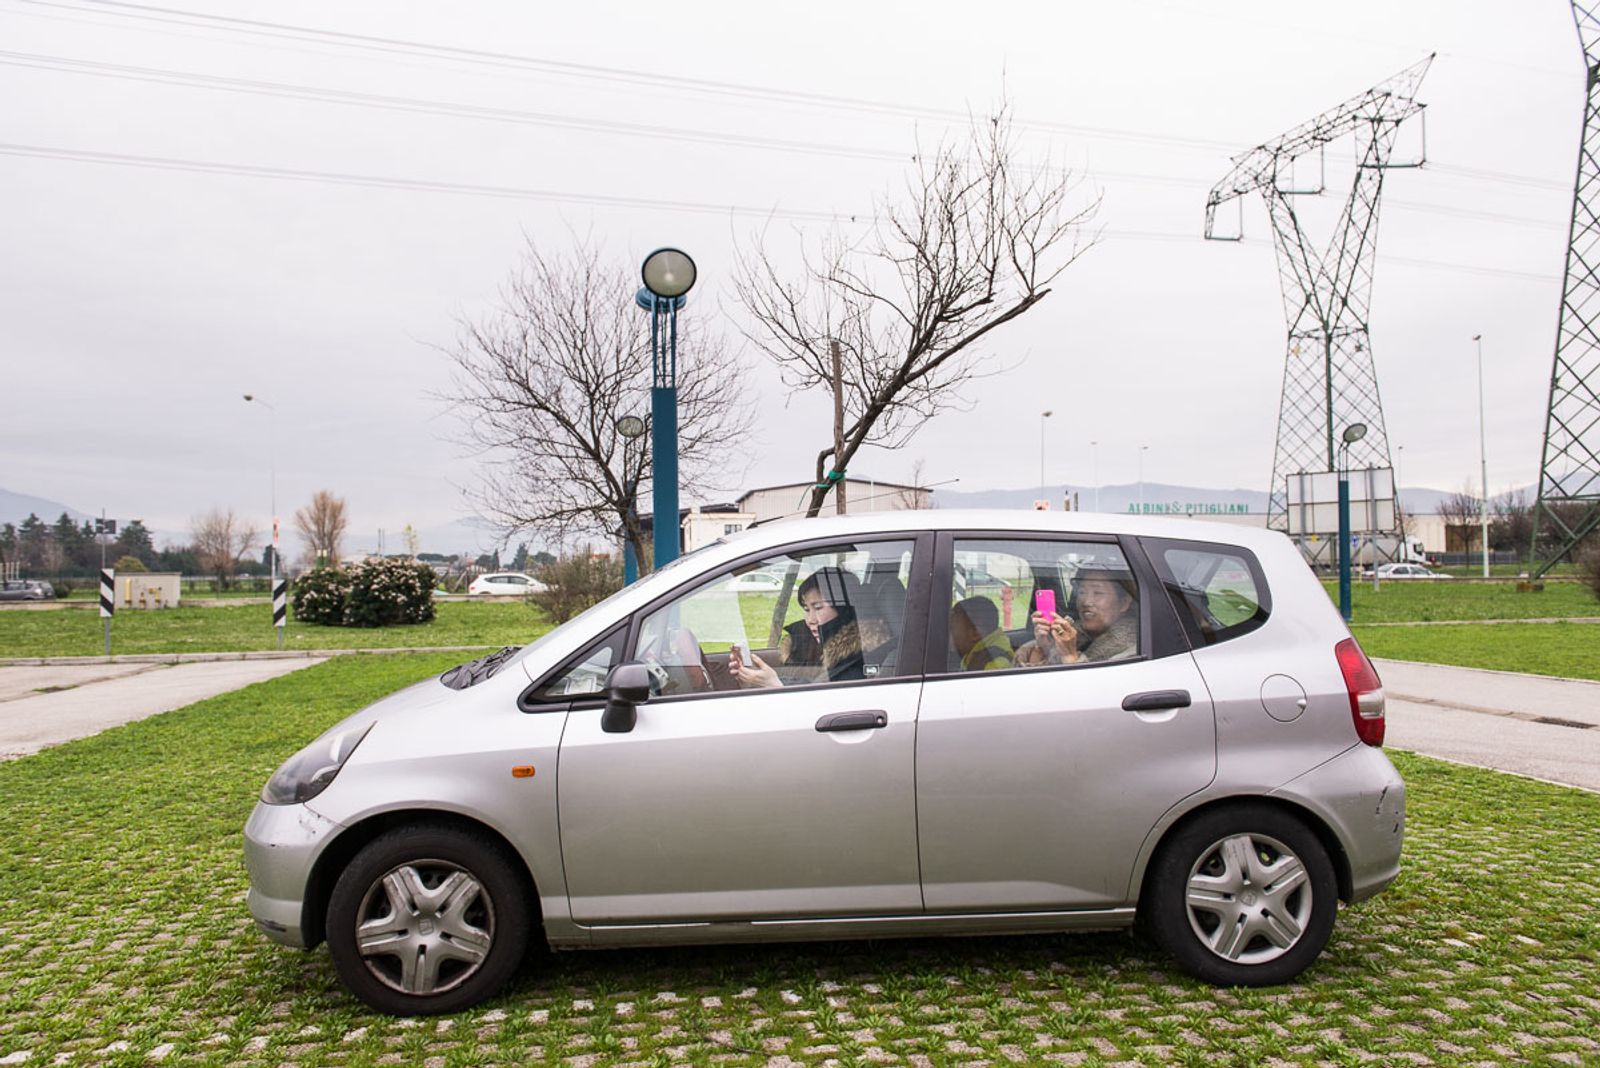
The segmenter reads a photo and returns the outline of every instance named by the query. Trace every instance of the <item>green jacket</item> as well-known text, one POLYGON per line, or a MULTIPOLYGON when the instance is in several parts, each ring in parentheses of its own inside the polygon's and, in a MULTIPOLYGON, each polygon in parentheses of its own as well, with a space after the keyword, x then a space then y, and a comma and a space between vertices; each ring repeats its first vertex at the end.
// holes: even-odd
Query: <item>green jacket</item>
POLYGON ((996 629, 983 637, 961 660, 962 671, 988 671, 1008 669, 1014 666, 1013 650, 1009 639, 1003 630, 996 629))

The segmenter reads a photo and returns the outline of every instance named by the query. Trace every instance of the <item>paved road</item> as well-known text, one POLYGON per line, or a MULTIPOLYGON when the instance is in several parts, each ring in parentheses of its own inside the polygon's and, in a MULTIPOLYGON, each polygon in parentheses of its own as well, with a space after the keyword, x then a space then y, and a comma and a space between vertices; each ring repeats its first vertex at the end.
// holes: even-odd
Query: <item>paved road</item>
POLYGON ((260 681, 277 677, 323 661, 313 658, 302 658, 177 664, 113 663, 13 667, 0 667, 0 760, 21 756, 114 726, 180 707, 260 681))
POLYGON ((1521 674, 1377 659, 1387 698, 1386 746, 1600 791, 1600 683, 1521 674))

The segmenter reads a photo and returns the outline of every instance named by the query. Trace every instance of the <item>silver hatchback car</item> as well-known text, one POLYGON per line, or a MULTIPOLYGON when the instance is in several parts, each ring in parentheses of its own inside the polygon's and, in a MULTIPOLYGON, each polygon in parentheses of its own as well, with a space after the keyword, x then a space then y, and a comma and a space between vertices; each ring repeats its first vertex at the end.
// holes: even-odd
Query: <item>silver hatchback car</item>
POLYGON ((356 712, 292 757, 271 777, 244 831, 251 914, 270 939, 301 948, 327 941, 341 979, 372 1007, 401 1015, 455 1011, 488 997, 511 976, 536 932, 557 949, 722 942, 1044 932, 1142 925, 1188 972, 1216 984, 1269 985, 1293 979, 1322 952, 1341 901, 1360 902, 1397 877, 1403 832, 1404 786, 1383 752, 1384 698, 1379 678, 1291 542, 1276 533, 1203 522, 1085 514, 893 512, 759 526, 685 556, 529 644, 464 664, 356 712))

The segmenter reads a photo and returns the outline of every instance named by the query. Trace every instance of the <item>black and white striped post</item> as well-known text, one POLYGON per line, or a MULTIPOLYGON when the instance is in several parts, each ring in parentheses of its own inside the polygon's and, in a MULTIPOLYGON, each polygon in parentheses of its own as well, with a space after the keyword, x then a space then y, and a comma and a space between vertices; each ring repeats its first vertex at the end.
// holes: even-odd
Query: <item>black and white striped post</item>
POLYGON ((114 584, 114 569, 104 568, 100 571, 99 610, 103 622, 105 655, 109 657, 111 653, 111 627, 115 609, 114 584))
POLYGON ((276 577, 273 582, 273 624, 277 632, 277 645, 280 650, 283 646, 287 611, 287 579, 283 577, 276 577))

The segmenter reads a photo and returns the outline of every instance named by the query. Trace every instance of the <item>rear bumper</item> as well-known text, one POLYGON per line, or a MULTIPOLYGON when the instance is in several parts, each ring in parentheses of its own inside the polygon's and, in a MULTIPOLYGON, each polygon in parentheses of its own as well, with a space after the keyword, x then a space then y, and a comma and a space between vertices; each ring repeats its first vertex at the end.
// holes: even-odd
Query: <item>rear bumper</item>
POLYGON ((250 882, 247 904, 257 925, 270 940, 289 946, 305 948, 304 916, 305 895, 314 863, 339 826, 302 805, 270 805, 258 802, 244 829, 244 856, 250 882))
POLYGON ((1380 748, 1359 744, 1272 792, 1271 796, 1290 800, 1318 814, 1339 840, 1349 865, 1352 903, 1369 898, 1387 887, 1398 876, 1404 835, 1405 784, 1380 748))

